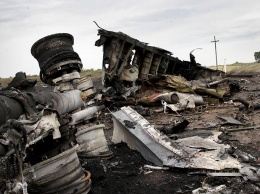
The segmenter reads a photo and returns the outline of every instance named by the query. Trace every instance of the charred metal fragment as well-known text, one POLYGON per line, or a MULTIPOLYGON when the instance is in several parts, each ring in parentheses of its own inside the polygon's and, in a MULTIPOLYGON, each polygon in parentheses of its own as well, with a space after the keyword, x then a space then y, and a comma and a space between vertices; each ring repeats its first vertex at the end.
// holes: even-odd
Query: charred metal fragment
POLYGON ((244 125, 244 124, 237 120, 232 117, 226 117, 223 116, 219 117, 219 118, 225 122, 222 124, 226 124, 239 125, 244 125))
POLYGON ((40 73, 40 77, 43 82, 53 85, 52 79, 63 75, 65 70, 65 72, 70 73, 74 71, 74 70, 80 72, 82 68, 82 64, 80 58, 77 53, 73 50, 72 46, 74 43, 74 39, 72 35, 65 33, 58 33, 60 34, 55 34, 47 36, 35 42, 31 49, 32 54, 37 60, 39 64, 40 69, 41 69, 40 73))
POLYGON ((13 87, 19 89, 23 89, 33 87, 37 82, 37 80, 35 79, 28 79, 26 78, 26 74, 23 72, 17 72, 15 76, 11 82, 9 83, 7 87, 2 89, 3 90, 7 90, 12 88, 13 87))
POLYGON ((233 102, 239 102, 243 104, 243 106, 239 107, 240 112, 242 110, 259 110, 260 108, 260 104, 254 104, 249 102, 242 98, 236 98, 238 99, 233 99, 233 102))
POLYGON ((0 94, 1 94, 14 99, 18 101, 23 107, 24 108, 27 115, 28 120, 35 121, 38 119, 37 112, 37 111, 34 105, 35 105, 34 100, 30 98, 30 96, 25 92, 23 92, 17 89, 13 88, 11 90, 1 91, 0 94))
POLYGON ((181 119, 183 120, 177 121, 175 122, 174 125, 165 126, 161 131, 166 134, 169 135, 169 134, 178 133, 182 131, 184 131, 185 128, 189 125, 189 121, 185 119, 181 119))
POLYGON ((0 113, 1 111, 0 118, 0 125, 2 125, 9 119, 18 119, 19 116, 23 114, 24 111, 22 105, 16 100, 11 98, 4 95, 0 95, 0 113))

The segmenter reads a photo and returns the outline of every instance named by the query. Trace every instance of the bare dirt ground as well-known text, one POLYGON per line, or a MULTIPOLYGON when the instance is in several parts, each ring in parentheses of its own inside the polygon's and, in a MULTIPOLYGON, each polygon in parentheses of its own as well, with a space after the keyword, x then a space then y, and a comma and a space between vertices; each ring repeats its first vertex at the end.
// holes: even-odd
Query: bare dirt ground
MULTIPOLYGON (((99 117, 97 121, 106 125, 105 132, 110 148, 114 153, 114 157, 108 160, 94 159, 82 159, 83 166, 92 173, 92 194, 107 193, 123 193, 121 194, 132 193, 154 194, 163 193, 192 193, 193 190, 207 184, 214 186, 224 184, 229 188, 229 193, 237 193, 242 194, 259 193, 257 186, 253 183, 249 181, 245 181, 242 177, 210 177, 206 175, 207 171, 190 169, 151 170, 144 169, 144 165, 151 164, 143 158, 139 152, 129 149, 126 144, 122 143, 116 145, 110 142, 113 131, 113 124, 108 110, 99 117)), ((170 123, 181 118, 187 119, 190 123, 185 130, 201 129, 212 130, 219 130, 224 132, 219 138, 223 143, 228 144, 245 152, 251 154, 255 159, 249 163, 259 168, 260 162, 260 136, 259 129, 239 131, 235 132, 226 132, 226 129, 233 129, 239 126, 225 124, 217 117, 222 116, 230 116, 242 122, 244 125, 239 127, 244 127, 260 125, 260 110, 238 110, 242 103, 233 103, 229 100, 240 97, 247 100, 252 104, 260 103, 259 94, 260 96, 260 77, 257 75, 251 78, 230 78, 239 82, 241 87, 241 91, 228 98, 221 102, 213 104, 209 104, 196 110, 181 112, 181 117, 172 112, 166 113, 157 113, 153 111, 162 107, 149 107, 152 113, 148 115, 142 115, 151 123, 155 125, 160 125, 170 123)), ((110 107, 110 111, 115 111, 121 107, 110 107)))

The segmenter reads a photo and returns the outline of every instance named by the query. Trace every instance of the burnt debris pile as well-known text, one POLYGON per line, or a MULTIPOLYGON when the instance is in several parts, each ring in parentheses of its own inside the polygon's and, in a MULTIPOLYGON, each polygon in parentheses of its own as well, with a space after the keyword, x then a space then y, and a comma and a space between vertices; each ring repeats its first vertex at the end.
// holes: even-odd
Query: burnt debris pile
POLYGON ((138 82, 143 82, 152 78, 154 79, 166 74, 173 75, 180 75, 188 80, 192 80, 214 76, 222 74, 221 72, 212 69, 206 68, 197 63, 193 59, 191 62, 187 61, 182 61, 175 57, 173 57, 171 52, 164 49, 152 46, 131 37, 121 32, 115 33, 117 32, 108 31, 101 29, 98 32, 100 39, 96 41, 95 45, 99 46, 103 45, 103 58, 102 67, 105 73, 104 72, 103 82, 106 87, 117 85, 119 87, 114 87, 117 93, 126 93, 129 91, 133 91, 137 90, 138 82))
POLYGON ((91 173, 82 168, 77 154, 80 153, 87 157, 101 157, 106 154, 106 158, 112 157, 113 153, 109 149, 103 131, 104 126, 94 122, 97 112, 105 108, 103 104, 97 104, 99 100, 92 100, 88 97, 96 93, 91 77, 87 76, 80 77, 79 73, 82 68, 82 64, 77 53, 73 51, 73 35, 62 33, 64 34, 56 34, 45 37, 36 42, 32 47, 31 51, 33 56, 38 60, 41 71, 40 74, 41 80, 46 83, 45 87, 35 86, 36 81, 27 79, 25 73, 19 72, 7 88, 3 88, 0 92, 1 126, 0 130, 1 134, 0 142, 1 168, 1 193, 60 193, 64 194, 68 193, 88 193, 91 187, 91 173))
MULTIPOLYGON (((253 103, 254 96, 247 98, 237 95, 241 91, 246 89, 239 85, 245 83, 239 79, 227 78, 222 71, 213 70, 202 66, 196 62, 191 54, 191 61, 182 61, 172 55, 169 51, 149 45, 120 32, 114 32, 101 29, 97 32, 100 37, 96 42, 95 46, 103 46, 102 77, 103 88, 97 89, 90 75, 80 75, 83 65, 79 56, 73 49, 74 39, 72 35, 65 33, 49 35, 35 42, 31 49, 31 53, 39 63, 41 80, 44 84, 38 85, 35 80, 27 79, 26 74, 22 72, 18 72, 10 84, 0 90, 0 193, 19 193, 72 194, 89 193, 92 186, 106 188, 111 191, 110 187, 117 187, 113 184, 99 186, 100 180, 110 180, 108 174, 115 175, 140 176, 144 177, 154 171, 167 171, 171 169, 189 169, 183 172, 191 171, 212 178, 221 176, 236 177, 241 181, 255 183, 249 186, 258 191, 260 171, 257 164, 258 154, 250 155, 233 141, 229 141, 230 134, 246 130, 254 131, 259 128, 260 123, 249 123, 248 114, 252 113, 258 109, 260 103, 253 103), (130 148, 138 151, 149 164, 130 172, 126 169, 122 172, 122 163, 119 156, 113 158, 114 153, 110 150, 111 145, 118 144, 113 150, 119 149, 122 141, 130 148), (92 167, 105 174, 93 180, 91 174, 97 177, 92 167), (236 112, 222 111, 225 108, 236 112)), ((221 191, 232 194, 234 188, 224 184, 215 185, 203 184, 201 188, 192 188, 192 192, 197 194, 221 191)), ((128 166, 136 164, 125 158, 128 166)), ((124 152, 120 157, 127 157, 124 152)), ((124 183, 126 187, 132 184, 124 183)), ((98 190, 93 189, 93 193, 98 190)))

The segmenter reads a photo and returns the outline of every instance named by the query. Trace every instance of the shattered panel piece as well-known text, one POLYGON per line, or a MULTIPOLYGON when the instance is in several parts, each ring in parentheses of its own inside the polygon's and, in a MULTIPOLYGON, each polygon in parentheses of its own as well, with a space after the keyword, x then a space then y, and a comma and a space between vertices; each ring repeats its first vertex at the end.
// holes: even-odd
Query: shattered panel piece
POLYGON ((143 169, 144 167, 144 169, 157 170, 169 170, 169 167, 163 167, 148 165, 144 165, 143 169))
POLYGON ((33 144, 40 140, 44 137, 51 131, 53 136, 53 139, 57 139, 61 137, 60 130, 59 132, 60 123, 58 122, 57 113, 53 113, 53 112, 44 110, 42 114, 43 114, 39 121, 32 125, 31 126, 34 130, 33 132, 28 135, 28 145, 25 145, 28 147, 33 144))
POLYGON ((209 176, 220 177, 238 177, 243 176, 239 173, 233 172, 234 173, 222 172, 219 172, 215 173, 208 173, 209 176))
POLYGON ((192 191, 192 194, 215 194, 226 193, 230 193, 226 186, 227 185, 221 185, 213 187, 212 187, 208 185, 205 185, 200 188, 196 189, 192 191))
POLYGON ((231 117, 218 117, 221 119, 227 122, 223 124, 226 124, 241 125, 245 125, 244 124, 237 120, 231 117))
POLYGON ((129 107, 124 107, 119 111, 113 113, 114 130, 112 140, 112 142, 116 143, 120 143, 121 141, 126 142, 131 149, 138 150, 143 156, 147 160, 159 166, 167 165, 165 166, 184 167, 186 164, 185 159, 186 155, 178 149, 178 144, 175 148, 171 145, 172 143, 167 136, 161 134, 150 125, 148 121, 146 120, 140 115, 135 111, 129 107), (131 128, 126 126, 125 121, 129 121, 137 123, 133 126, 131 128))
POLYGON ((176 141, 171 140, 170 138, 156 130, 150 123, 134 110, 129 107, 124 107, 119 111, 113 113, 114 130, 112 140, 115 143, 126 142, 131 149, 138 150, 143 156, 147 160, 159 166, 163 166, 163 165, 172 167, 193 168, 220 170, 227 168, 232 169, 232 168, 236 169, 240 168, 240 163, 234 158, 228 155, 227 151, 230 146, 216 143, 221 132, 212 132, 212 135, 205 138, 195 136, 179 139, 176 141), (130 126, 125 124, 129 122, 133 124, 130 126))
POLYGON ((212 169, 216 170, 220 170, 228 168, 233 168, 237 169, 240 168, 240 163, 234 158, 230 156, 227 152, 230 146, 216 143, 221 132, 212 131, 213 135, 209 136, 206 138, 204 138, 197 136, 190 137, 176 140, 180 147, 184 150, 190 154, 190 163, 188 163, 186 167, 193 168, 212 169))
POLYGON ((244 166, 242 166, 240 170, 239 170, 245 180, 249 180, 254 182, 258 182, 259 184, 260 180, 260 171, 258 167, 258 169, 254 167, 247 164, 244 164, 244 166))

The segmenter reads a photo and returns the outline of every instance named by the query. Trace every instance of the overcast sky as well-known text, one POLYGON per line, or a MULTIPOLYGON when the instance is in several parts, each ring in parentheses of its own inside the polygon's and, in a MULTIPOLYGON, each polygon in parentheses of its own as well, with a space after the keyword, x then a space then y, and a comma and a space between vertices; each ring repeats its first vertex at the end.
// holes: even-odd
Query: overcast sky
POLYGON ((119 31, 123 32, 143 42, 147 42, 152 46, 157 46, 163 48, 172 52, 174 56, 182 60, 189 60, 189 52, 196 48, 204 48, 201 50, 197 50, 193 52, 198 62, 205 66, 215 65, 215 58, 214 43, 211 43, 215 36, 218 41, 217 46, 219 64, 223 64, 225 59, 227 64, 238 62, 254 62, 254 52, 260 51, 260 0, 215 0, 217 1, 203 0, 198 1, 192 0, 129 0, 125 1, 121 0, 40 0, 0 0, 0 67, 1 65, 0 77, 5 77, 14 76, 16 72, 21 71, 31 75, 40 73, 38 63, 31 54, 31 46, 39 39, 45 36, 56 33, 71 33, 74 37, 74 50, 78 53, 82 60, 85 69, 95 68, 96 69, 101 68, 102 60, 102 47, 95 47, 94 44, 99 37, 97 35, 97 26, 92 22, 95 21, 104 29, 118 32, 119 31))

